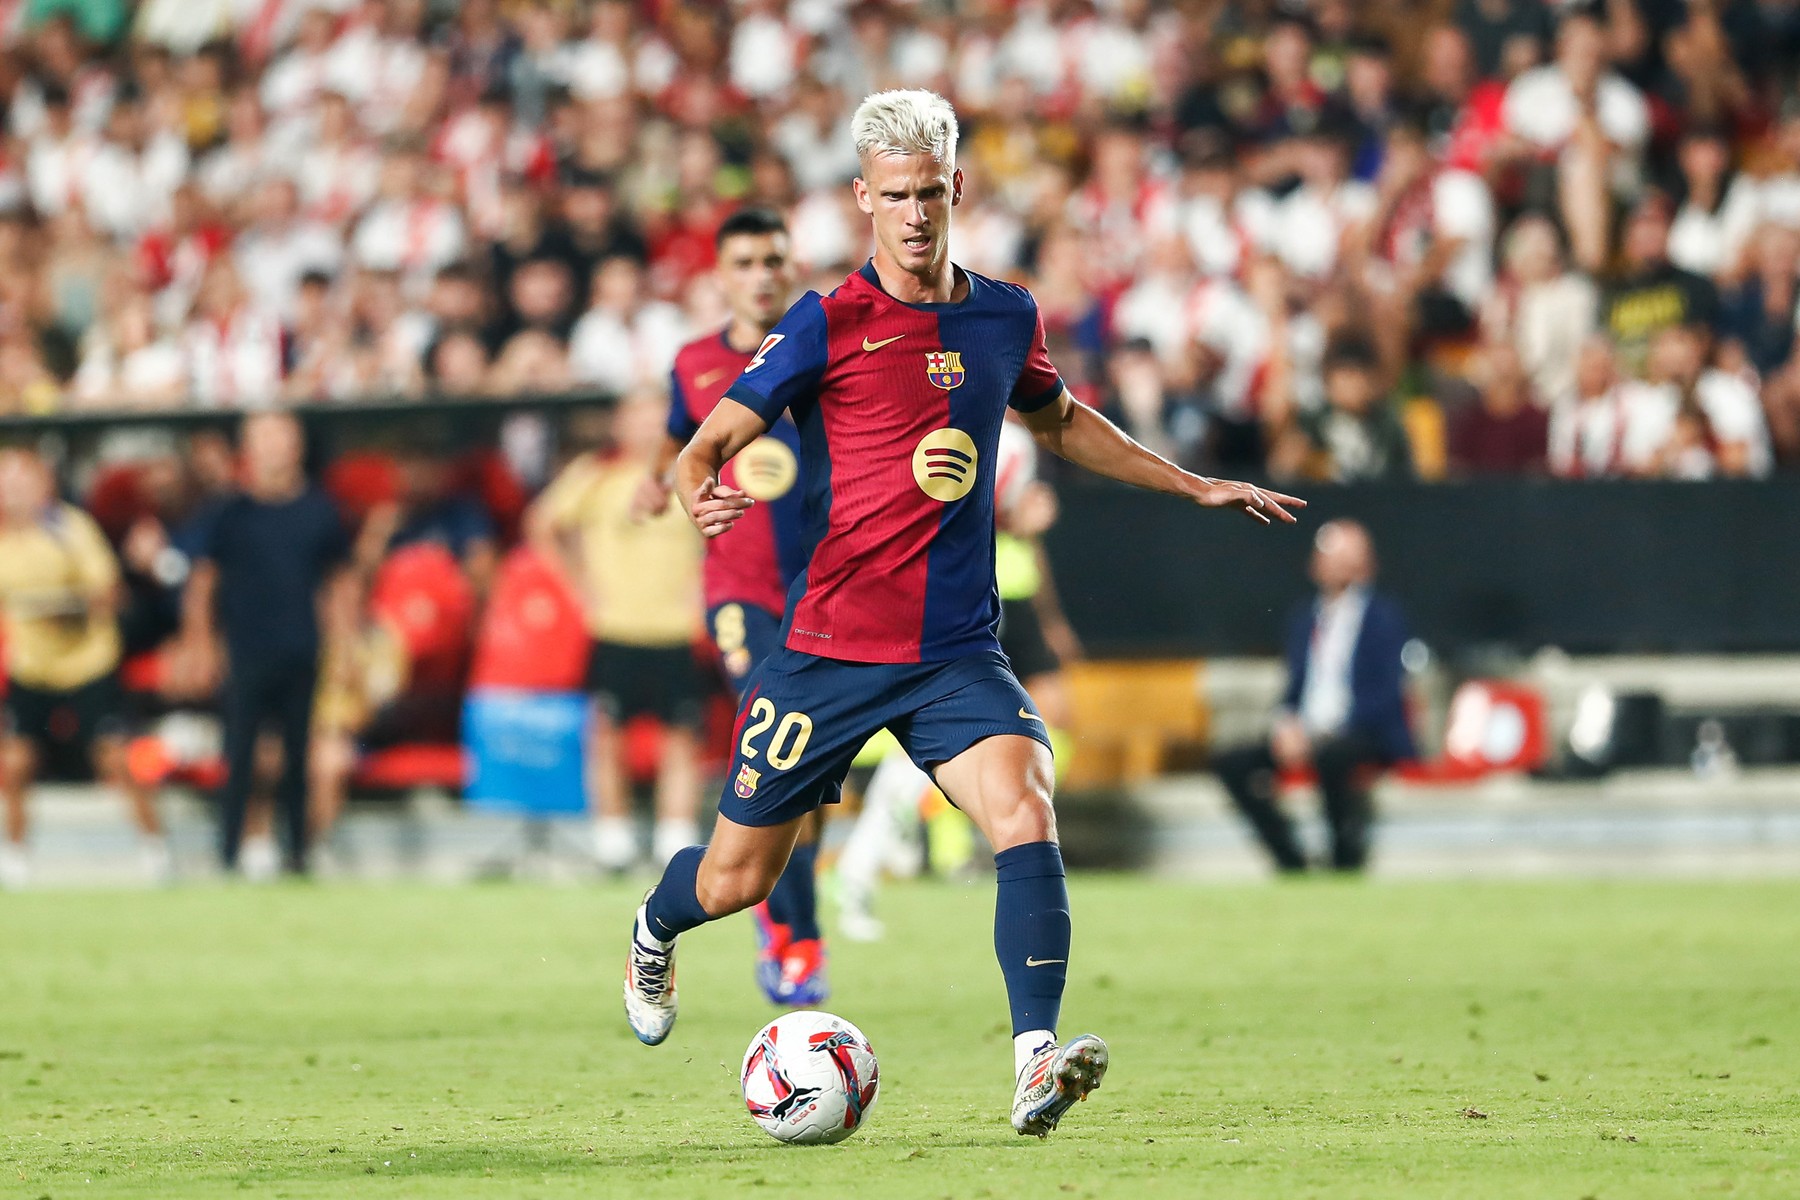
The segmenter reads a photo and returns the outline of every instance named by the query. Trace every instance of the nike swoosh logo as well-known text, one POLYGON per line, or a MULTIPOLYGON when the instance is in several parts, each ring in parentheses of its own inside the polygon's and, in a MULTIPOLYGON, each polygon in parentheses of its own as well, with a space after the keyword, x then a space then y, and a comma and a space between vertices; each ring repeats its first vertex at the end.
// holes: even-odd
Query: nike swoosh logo
POLYGON ((901 339, 907 335, 902 334, 876 342, 872 342, 865 337, 862 341, 862 349, 866 352, 871 352, 901 339))
POLYGON ((1040 724, 1044 724, 1043 719, 1036 715, 1021 707, 1018 712, 1018 716, 1023 719, 1036 722, 1040 724))
POLYGON ((704 373, 696 378, 694 382, 696 389, 702 389, 715 382, 729 373, 729 368, 721 368, 704 373))
POLYGON ((1061 959, 1039 960, 1028 956, 1026 960, 1026 967, 1032 967, 1062 963, 1066 963, 1066 959, 1061 959))

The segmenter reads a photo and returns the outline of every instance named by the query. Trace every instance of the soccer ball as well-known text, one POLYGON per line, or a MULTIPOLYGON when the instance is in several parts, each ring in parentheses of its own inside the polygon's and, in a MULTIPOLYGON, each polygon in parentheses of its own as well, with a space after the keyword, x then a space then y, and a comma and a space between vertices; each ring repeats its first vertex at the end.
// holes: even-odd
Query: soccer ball
POLYGON ((878 1095, 878 1066, 874 1051, 862 1033, 848 1021, 823 1011, 794 1011, 772 1020, 753 1038, 744 1057, 741 1076, 742 1094, 750 1115, 763 1130, 781 1142, 801 1144, 830 1144, 847 1138, 862 1124, 878 1095))

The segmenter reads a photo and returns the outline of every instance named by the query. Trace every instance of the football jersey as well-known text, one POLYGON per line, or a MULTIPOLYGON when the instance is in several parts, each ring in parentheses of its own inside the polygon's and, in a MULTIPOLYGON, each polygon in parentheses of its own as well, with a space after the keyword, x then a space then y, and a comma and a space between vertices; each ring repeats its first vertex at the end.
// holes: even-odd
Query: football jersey
MULTIPOLYGON (((742 490, 757 501, 727 535, 708 540, 702 575, 707 609, 730 603, 751 604, 778 614, 783 611, 789 586, 805 565, 806 550, 802 535, 803 492, 799 485, 799 433, 790 420, 772 422, 769 432, 739 453, 721 472, 721 483, 742 490)), ((752 356, 733 349, 722 331, 690 342, 677 353, 672 369, 669 435, 683 442, 690 440, 752 356)))
POLYGON ((826 297, 810 291, 788 311, 726 394, 772 423, 789 411, 801 434, 808 564, 790 590, 784 642, 790 649, 845 661, 889 663, 937 661, 997 648, 999 605, 995 584, 995 483, 1000 432, 1007 405, 1028 413, 1056 401, 1064 385, 1047 354, 1042 319, 1028 290, 959 269, 969 289, 962 302, 907 304, 885 294, 870 262, 826 297))

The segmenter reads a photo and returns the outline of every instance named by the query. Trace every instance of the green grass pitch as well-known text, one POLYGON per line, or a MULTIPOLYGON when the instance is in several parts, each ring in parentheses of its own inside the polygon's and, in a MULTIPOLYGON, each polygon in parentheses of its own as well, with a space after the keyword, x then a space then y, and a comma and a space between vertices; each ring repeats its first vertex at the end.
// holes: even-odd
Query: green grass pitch
POLYGON ((752 992, 748 925, 740 918, 689 936, 679 965, 684 1012, 671 1042, 653 1051, 632 1041, 619 1013, 620 950, 636 889, 290 887, 0 896, 0 1196, 784 1197, 1435 1197, 1638 1200, 1660 1196, 1800 1196, 1800 884, 1311 884, 1225 887, 1089 875, 1073 881, 1077 938, 1064 1029, 1102 1032, 1114 1050, 1108 1083, 1046 1143, 1018 1138, 1008 1127, 1010 1049, 985 887, 916 884, 890 893, 886 944, 835 948, 833 1009, 862 1026, 881 1055, 882 1096, 863 1132, 837 1148, 784 1148, 753 1127, 736 1098, 736 1069, 749 1036, 772 1014, 752 992))

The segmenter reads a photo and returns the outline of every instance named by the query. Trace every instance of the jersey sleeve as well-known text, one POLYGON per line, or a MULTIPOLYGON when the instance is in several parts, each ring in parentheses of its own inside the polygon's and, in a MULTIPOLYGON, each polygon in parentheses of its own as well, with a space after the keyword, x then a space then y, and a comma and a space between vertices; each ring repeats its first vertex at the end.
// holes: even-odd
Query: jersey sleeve
POLYGON ((727 389, 725 396, 748 407, 771 426, 785 410, 814 396, 828 363, 827 324, 820 295, 810 291, 794 304, 767 336, 739 378, 727 389))
POLYGON ((1064 390, 1064 384, 1048 354, 1042 314, 1033 304, 1034 327, 1031 347, 1008 402, 1012 408, 1023 413, 1036 412, 1059 398, 1064 390))
POLYGON ((98 524, 86 513, 71 507, 68 511, 71 535, 69 548, 84 589, 90 593, 103 593, 117 586, 120 576, 118 561, 98 524))
POLYGON ((670 409, 667 422, 667 431, 670 438, 686 443, 698 432, 698 423, 694 421, 688 405, 686 393, 682 381, 680 366, 678 362, 671 370, 670 383, 670 409))

